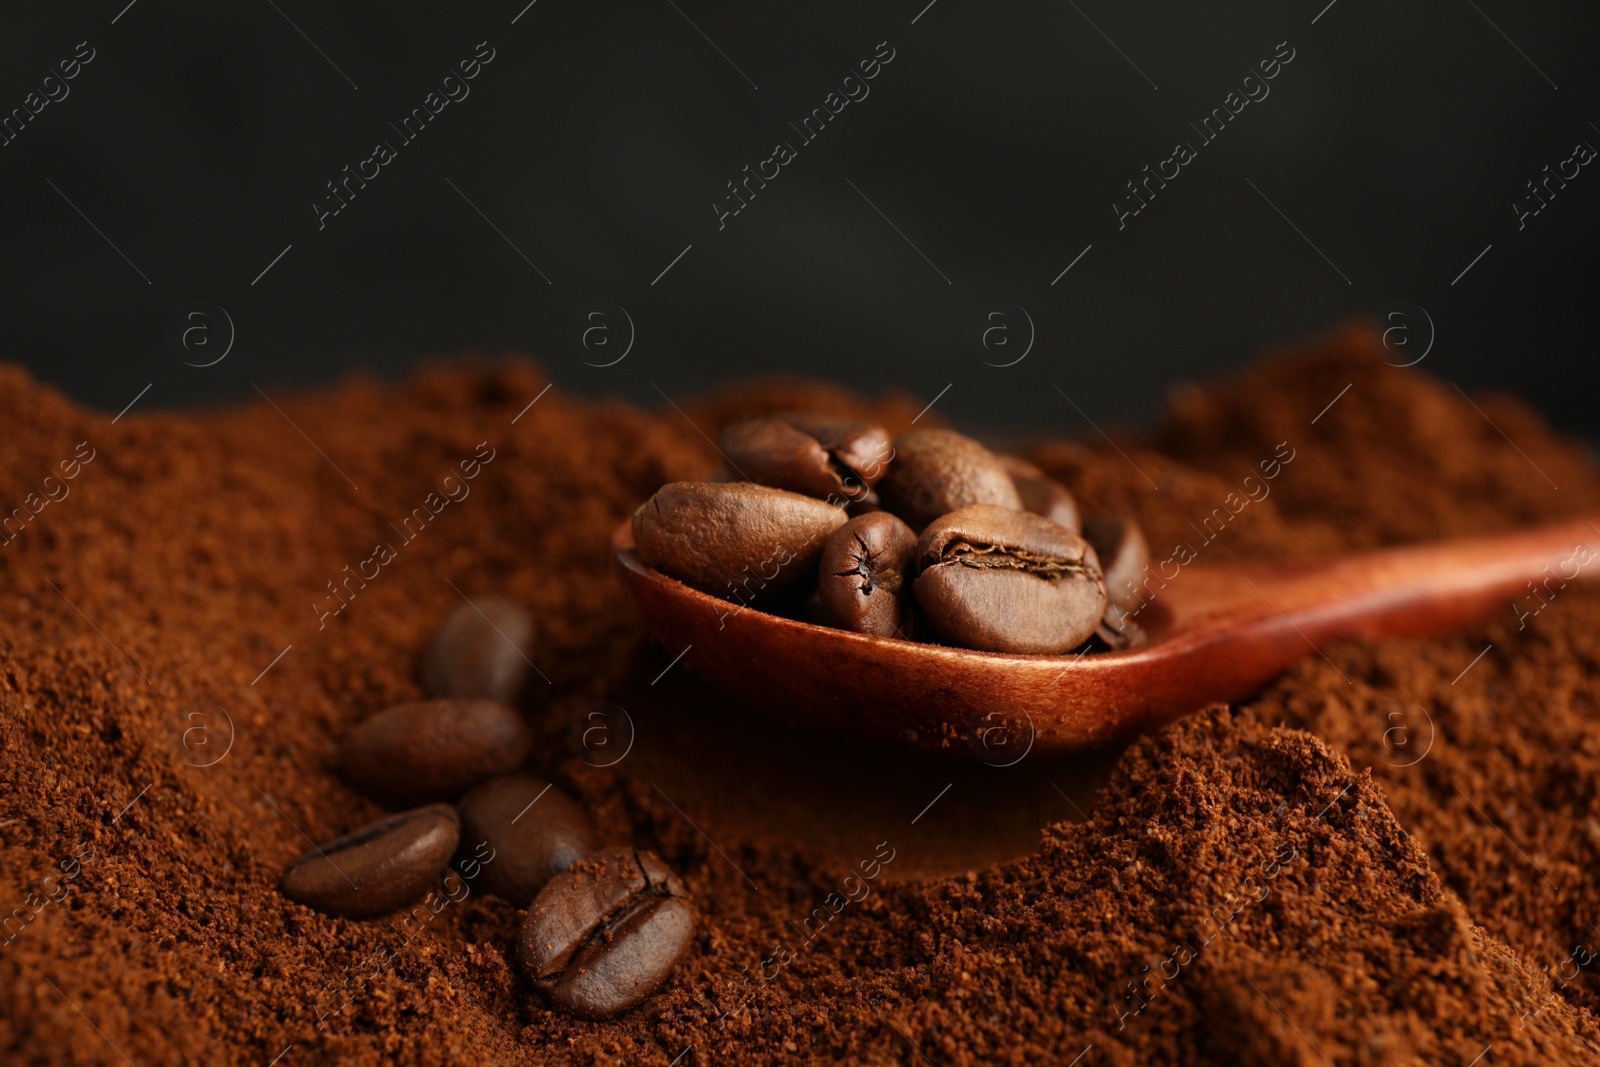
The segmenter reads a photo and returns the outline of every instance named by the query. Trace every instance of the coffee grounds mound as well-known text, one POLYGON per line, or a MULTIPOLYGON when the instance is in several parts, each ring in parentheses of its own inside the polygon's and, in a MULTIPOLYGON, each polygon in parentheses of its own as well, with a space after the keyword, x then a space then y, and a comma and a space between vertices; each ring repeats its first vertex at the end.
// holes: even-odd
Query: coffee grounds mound
MULTIPOLYGON (((709 690, 649 643, 612 570, 610 531, 663 481, 708 477, 721 462, 709 442, 732 419, 793 407, 871 416, 900 431, 922 406, 904 395, 869 401, 817 383, 766 381, 652 411, 550 393, 536 365, 515 359, 425 371, 397 387, 357 378, 320 393, 191 414, 130 414, 114 423, 0 367, 0 515, 11 515, 0 564, 0 1061, 24 1063, 806 1063, 1356 1064, 1600 1062, 1594 989, 1600 903, 1591 879, 1600 846, 1600 598, 1575 583, 1444 639, 1328 645, 1242 706, 1211 709, 1099 759, 998 767, 928 764, 791 727, 709 690), (485 894, 368 923, 325 917, 281 898, 275 884, 289 858, 381 813, 332 772, 337 741, 367 714, 419 695, 415 659, 436 622, 466 597, 490 591, 526 602, 540 619, 531 765, 590 807, 603 840, 659 852, 692 892, 702 923, 688 957, 662 992, 622 1019, 590 1024, 549 1011, 514 963, 519 909, 485 894), (616 760, 574 744, 574 728, 627 708, 630 748, 616 760), (459 463, 492 454, 466 482, 459 463)), ((1500 529, 1600 509, 1600 476, 1586 453, 1514 399, 1466 395, 1413 369, 1388 367, 1376 330, 1358 324, 1272 355, 1234 380, 1180 389, 1156 433, 1105 447, 1042 441, 1031 457, 1077 492, 1086 511, 1135 514, 1159 559, 1183 541, 1202 562, 1311 560, 1329 552, 1500 529), (1289 449, 1268 494, 1217 515, 1223 500, 1289 449)))

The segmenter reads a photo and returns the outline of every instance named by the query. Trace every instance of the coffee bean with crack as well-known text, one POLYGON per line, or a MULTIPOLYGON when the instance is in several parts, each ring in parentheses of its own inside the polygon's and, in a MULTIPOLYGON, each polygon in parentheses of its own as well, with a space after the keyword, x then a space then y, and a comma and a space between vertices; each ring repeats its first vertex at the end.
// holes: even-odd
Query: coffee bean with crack
POLYGON ((422 655, 419 673, 424 690, 431 697, 481 697, 514 704, 534 669, 531 661, 535 643, 535 624, 532 614, 524 606, 502 597, 487 595, 459 605, 446 616, 422 655))
POLYGON ((1074 648, 1090 636, 1103 616, 1107 600, 1099 564, 1092 547, 1082 537, 1042 517, 991 505, 974 505, 940 517, 923 532, 915 555, 920 571, 913 588, 925 621, 944 639, 959 646, 990 651, 1025 653, 1056 653, 1074 648))
POLYGON ((1001 460, 976 440, 948 430, 922 429, 903 434, 894 440, 895 458, 877 489, 884 507, 920 531, 940 516, 971 505, 986 504, 1019 510, 1023 505, 1016 487, 1001 460))
POLYGON ((502 702, 485 699, 442 699, 394 705, 362 721, 345 738, 339 749, 339 773, 359 792, 393 809, 434 801, 453 800, 476 783, 517 768, 530 751, 534 736, 520 713, 502 702))
POLYGON ((836 628, 891 638, 902 634, 903 597, 909 594, 912 575, 911 568, 917 541, 916 535, 900 518, 881 510, 854 518, 832 534, 824 545, 818 571, 820 604, 825 621, 836 628))
POLYGON ((1042 516, 1075 532, 1081 532, 1080 512, 1074 496, 1064 485, 1047 475, 1034 464, 1014 456, 998 455, 998 459, 1007 471, 1018 493, 1023 509, 1042 516))
POLYGON ((416 899, 438 882, 457 846, 459 829, 455 810, 448 805, 434 804, 384 818, 320 845, 292 861, 279 882, 284 896, 325 913, 357 919, 385 914, 416 899))
POLYGON ((483 860, 482 879, 478 884, 483 891, 524 906, 551 879, 598 845, 588 813, 560 789, 529 773, 504 775, 482 783, 466 794, 458 805, 464 866, 469 857, 483 860))
POLYGON ((743 605, 772 603, 803 591, 815 578, 818 559, 825 539, 847 521, 843 508, 808 496, 748 482, 730 483, 678 482, 666 484, 632 515, 632 531, 638 556, 650 567, 708 593, 743 605))
POLYGON ((727 426, 722 435, 722 450, 734 470, 754 482, 844 504, 869 498, 872 486, 883 476, 892 453, 888 431, 871 423, 815 413, 789 413, 741 421, 727 426))
POLYGON ((518 960, 538 991, 555 1007, 590 1020, 611 1018, 638 1005, 664 983, 688 948, 695 930, 695 916, 683 886, 659 857, 648 851, 624 847, 600 850, 551 880, 530 905, 518 938, 518 960))

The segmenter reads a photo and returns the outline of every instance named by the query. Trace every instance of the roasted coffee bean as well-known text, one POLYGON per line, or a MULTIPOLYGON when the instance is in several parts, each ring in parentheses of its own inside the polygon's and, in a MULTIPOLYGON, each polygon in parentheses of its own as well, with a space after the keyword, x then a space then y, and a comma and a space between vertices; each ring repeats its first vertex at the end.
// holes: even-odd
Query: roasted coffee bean
POLYGON ((689 946, 696 922, 684 888, 656 854, 631 848, 610 848, 598 852, 551 880, 530 906, 519 935, 517 958, 535 986, 553 1006, 589 1020, 611 1018, 637 1005, 663 984, 689 946))
POLYGON ((1082 537, 1038 515, 991 505, 975 505, 941 517, 924 530, 915 554, 920 571, 913 588, 926 622, 949 642, 965 647, 1001 652, 1050 653, 1072 649, 1094 632, 1104 613, 1107 597, 1095 552, 1082 537))
POLYGON ((1014 509, 1022 508, 1022 501, 1006 469, 995 455, 971 438, 946 430, 928 429, 911 431, 894 440, 895 458, 877 489, 885 508, 905 520, 915 530, 920 531, 940 516, 971 505, 987 504, 1014 509))
POLYGON ((482 699, 443 699, 395 705, 366 719, 347 735, 339 750, 339 768, 344 779, 363 794, 391 808, 407 807, 432 801, 453 800, 476 783, 519 767, 532 746, 532 734, 519 712, 498 701, 482 699))
POLYGON ((489 780, 471 790, 458 804, 463 847, 475 849, 485 841, 492 851, 492 861, 484 860, 480 888, 520 906, 532 900, 549 879, 598 846, 586 811, 563 792, 531 774, 519 773, 489 780))
POLYGON ((293 860, 281 878, 280 889, 286 897, 325 913, 363 919, 387 913, 419 897, 439 880, 458 844, 458 818, 450 805, 435 804, 383 818, 317 847, 293 860))
POLYGON ((791 413, 747 420, 729 425, 722 434, 722 450, 735 470, 757 483, 798 492, 842 504, 863 499, 885 472, 891 452, 889 437, 884 428, 870 423, 813 413, 791 413))
POLYGON ((498 596, 482 596, 453 610, 435 633, 423 654, 420 673, 424 691, 431 697, 481 697, 514 704, 533 669, 531 661, 535 642, 535 626, 532 614, 521 605, 498 596))
POLYGON ((1144 630, 1130 614, 1113 605, 1108 605, 1105 614, 1094 635, 1110 650, 1117 651, 1140 646, 1146 643, 1148 637, 1144 630))
POLYGON ((780 416, 819 442, 836 462, 859 478, 869 489, 880 481, 894 456, 889 432, 876 423, 813 412, 790 412, 780 416))
POLYGON ((1150 562, 1148 544, 1138 523, 1130 518, 1095 516, 1084 522, 1083 536, 1094 548, 1101 567, 1110 604, 1124 613, 1136 610, 1142 601, 1139 583, 1150 562))
POLYGON ((1074 532, 1081 532, 1080 513, 1074 497, 1066 487, 1046 474, 1033 464, 1014 456, 1001 455, 997 457, 1008 473, 1018 493, 1024 510, 1040 515, 1074 532))
POLYGON ((842 508, 807 496, 752 483, 675 483, 667 484, 633 514, 632 531, 638 555, 646 565, 708 593, 744 605, 773 602, 799 590, 815 579, 817 563, 824 540, 847 520, 842 508))
POLYGON ((848 516, 853 517, 879 512, 883 510, 880 497, 875 490, 868 490, 865 495, 846 504, 846 512, 848 516))
POLYGON ((890 637, 901 635, 902 597, 909 594, 912 564, 918 536, 898 517, 882 511, 855 517, 830 536, 824 545, 818 571, 821 608, 828 625, 855 632, 890 637))

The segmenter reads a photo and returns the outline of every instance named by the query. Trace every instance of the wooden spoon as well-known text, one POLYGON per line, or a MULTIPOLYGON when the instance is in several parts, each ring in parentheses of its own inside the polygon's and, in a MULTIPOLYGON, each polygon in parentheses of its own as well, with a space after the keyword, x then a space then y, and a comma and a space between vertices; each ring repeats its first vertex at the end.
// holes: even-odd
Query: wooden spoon
POLYGON ((904 748, 946 752, 1002 765, 1032 752, 1056 754, 1102 745, 1152 730, 1211 703, 1244 700, 1303 656, 1325 654, 1330 643, 1349 637, 1421 636, 1443 632, 1500 611, 1509 619, 1534 610, 1544 601, 1559 596, 1565 583, 1599 573, 1600 515, 1505 534, 1387 549, 1300 567, 1189 565, 1164 584, 1152 580, 1153 597, 1137 617, 1150 639, 1141 647, 1119 652, 1045 656, 993 653, 854 634, 741 607, 691 588, 643 565, 635 554, 628 521, 613 534, 613 547, 625 581, 657 639, 703 678, 767 711, 851 738, 874 739, 904 748))

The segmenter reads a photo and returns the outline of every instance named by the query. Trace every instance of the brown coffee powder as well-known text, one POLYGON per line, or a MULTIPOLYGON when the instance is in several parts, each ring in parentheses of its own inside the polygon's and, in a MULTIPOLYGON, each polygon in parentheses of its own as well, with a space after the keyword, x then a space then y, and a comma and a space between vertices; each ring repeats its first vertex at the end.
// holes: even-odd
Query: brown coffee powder
MULTIPOLYGON (((1600 598, 1575 584, 1446 639, 1327 646, 1241 708, 1215 708, 1114 755, 1006 768, 917 762, 788 726, 710 691, 644 638, 610 566, 610 530, 663 481, 706 477, 719 461, 706 439, 733 418, 803 406, 908 425, 922 404, 896 396, 872 405, 822 385, 767 382, 653 413, 546 393, 537 369, 518 362, 427 372, 398 387, 357 379, 322 394, 254 405, 192 416, 131 414, 114 425, 9 370, 0 372, 0 509, 21 508, 0 558, 0 916, 0 1059, 26 1063, 735 1062, 1425 1063, 1600 1062, 1593 990, 1600 898, 1586 878, 1600 848, 1600 742, 1594 741, 1600 598), (518 910, 482 893, 378 921, 333 920, 282 899, 275 883, 287 859, 380 813, 333 774, 334 746, 357 720, 418 693, 415 659, 438 619, 468 596, 491 591, 526 602, 540 618, 534 769, 590 806, 604 840, 654 849, 681 875, 703 920, 690 956, 662 993, 622 1020, 590 1024, 549 1012, 513 963, 518 910), (634 747, 610 766, 568 744, 571 724, 616 704, 627 709, 634 747)), ((1385 366, 1373 333, 1355 327, 1272 357, 1237 380, 1179 391, 1158 433, 1115 449, 1045 442, 1032 458, 1077 491, 1086 511, 1136 514, 1160 559, 1182 541, 1203 561, 1291 559, 1600 511, 1600 481, 1589 458, 1513 400, 1465 395, 1416 371, 1385 366)))

